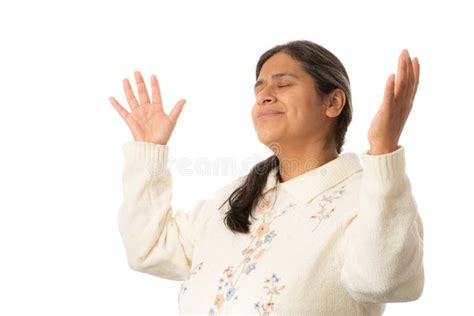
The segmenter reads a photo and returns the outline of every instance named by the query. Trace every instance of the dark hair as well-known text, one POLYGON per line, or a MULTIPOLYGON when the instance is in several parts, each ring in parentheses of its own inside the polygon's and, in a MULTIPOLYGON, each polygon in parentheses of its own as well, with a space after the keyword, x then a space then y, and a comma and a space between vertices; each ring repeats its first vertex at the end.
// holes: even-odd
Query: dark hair
MULTIPOLYGON (((264 63, 275 54, 279 52, 284 52, 300 63, 304 71, 310 75, 314 80, 316 92, 322 97, 328 94, 338 87, 345 93, 346 101, 342 111, 337 118, 333 134, 337 152, 339 155, 345 142, 345 135, 352 118, 351 94, 349 77, 343 65, 337 57, 325 48, 313 42, 305 40, 297 40, 278 45, 268 50, 260 56, 256 68, 256 78, 258 79, 259 74, 264 63)), ((239 186, 219 208, 221 208, 228 201, 230 208, 226 213, 224 220, 225 224, 232 232, 249 233, 251 223, 248 216, 253 216, 252 211, 261 197, 261 193, 266 183, 268 175, 273 168, 279 168, 279 160, 275 154, 256 164, 245 178, 244 183, 239 186)), ((281 182, 281 176, 278 169, 277 176, 281 182)))

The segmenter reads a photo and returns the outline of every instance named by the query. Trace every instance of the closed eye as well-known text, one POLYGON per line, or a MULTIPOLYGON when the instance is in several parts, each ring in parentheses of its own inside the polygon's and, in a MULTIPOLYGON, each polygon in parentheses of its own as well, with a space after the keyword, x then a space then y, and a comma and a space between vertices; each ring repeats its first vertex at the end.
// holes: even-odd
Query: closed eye
MULTIPOLYGON (((292 86, 292 84, 288 84, 284 85, 277 85, 277 88, 282 88, 292 86)), ((256 88, 255 93, 256 94, 260 93, 259 92, 259 90, 258 92, 256 88)))

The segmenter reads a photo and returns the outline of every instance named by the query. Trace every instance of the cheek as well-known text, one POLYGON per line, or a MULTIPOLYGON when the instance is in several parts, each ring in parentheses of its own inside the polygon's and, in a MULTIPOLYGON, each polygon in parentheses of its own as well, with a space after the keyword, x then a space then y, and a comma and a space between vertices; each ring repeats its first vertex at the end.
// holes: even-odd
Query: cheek
POLYGON ((257 107, 254 105, 251 110, 251 114, 250 112, 251 118, 252 119, 254 126, 256 123, 257 107))
POLYGON ((288 112, 288 121, 291 123, 290 126, 293 129, 306 129, 314 127, 315 125, 319 125, 319 120, 321 120, 320 114, 317 110, 317 105, 311 104, 304 101, 306 100, 300 100, 299 103, 293 103, 291 107, 289 107, 288 112))

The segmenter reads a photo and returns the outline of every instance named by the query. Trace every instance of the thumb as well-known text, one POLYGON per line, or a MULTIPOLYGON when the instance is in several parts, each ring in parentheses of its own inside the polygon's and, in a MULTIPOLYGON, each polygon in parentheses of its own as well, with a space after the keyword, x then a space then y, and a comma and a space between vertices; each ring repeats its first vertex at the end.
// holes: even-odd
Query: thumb
POLYGON ((186 102, 186 99, 181 99, 176 103, 171 112, 169 115, 170 119, 174 122, 176 122, 181 112, 183 107, 186 102))

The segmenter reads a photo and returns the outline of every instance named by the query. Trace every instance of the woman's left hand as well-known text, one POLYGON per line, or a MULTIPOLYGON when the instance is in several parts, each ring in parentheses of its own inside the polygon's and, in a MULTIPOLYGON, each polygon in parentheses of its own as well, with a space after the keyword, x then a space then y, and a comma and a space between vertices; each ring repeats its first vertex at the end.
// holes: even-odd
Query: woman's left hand
POLYGON ((405 48, 400 55, 398 66, 397 79, 395 83, 395 75, 391 74, 387 80, 383 101, 371 124, 368 134, 368 139, 370 146, 369 155, 379 155, 392 152, 399 148, 398 142, 402 131, 413 105, 414 100, 419 81, 420 67, 417 57, 411 59, 407 50, 405 48))

